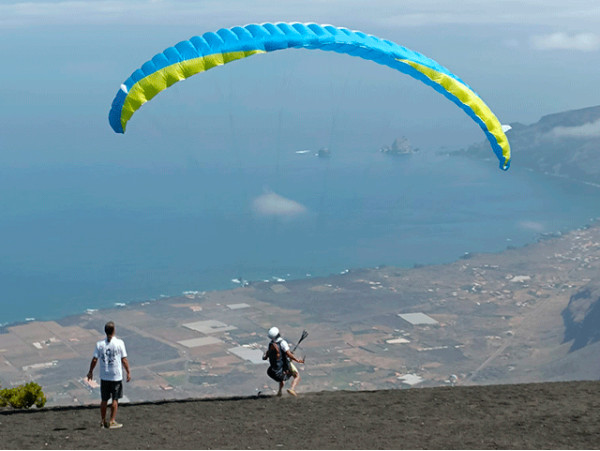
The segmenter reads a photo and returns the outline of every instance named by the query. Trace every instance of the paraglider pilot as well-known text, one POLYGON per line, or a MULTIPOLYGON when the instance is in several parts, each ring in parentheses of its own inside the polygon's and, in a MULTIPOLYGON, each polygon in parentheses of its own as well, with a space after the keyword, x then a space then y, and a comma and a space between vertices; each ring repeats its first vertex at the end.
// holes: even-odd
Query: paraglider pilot
POLYGON ((277 396, 281 396, 285 381, 292 377, 291 387, 286 391, 293 396, 297 396, 295 388, 301 379, 298 371, 293 362, 304 363, 304 359, 299 359, 291 352, 288 342, 281 337, 278 327, 273 327, 269 329, 268 334, 270 341, 267 351, 263 354, 263 360, 269 359, 269 366, 267 373, 271 378, 279 383, 279 387, 277 396))

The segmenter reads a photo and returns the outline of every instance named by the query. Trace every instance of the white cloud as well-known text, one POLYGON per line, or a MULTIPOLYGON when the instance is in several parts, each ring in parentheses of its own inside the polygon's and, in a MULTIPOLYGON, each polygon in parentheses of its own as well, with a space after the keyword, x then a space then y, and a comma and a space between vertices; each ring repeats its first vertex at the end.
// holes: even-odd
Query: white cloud
POLYGON ((552 33, 552 34, 533 36, 531 39, 531 44, 534 49, 543 50, 573 50, 589 52, 600 49, 600 37, 593 33, 582 33, 570 35, 563 32, 552 33))
MULTIPOLYGON (((519 24, 553 26, 565 25, 571 23, 580 27, 585 23, 596 25, 600 16, 600 4, 595 0, 572 0, 568 2, 561 0, 496 0, 492 1, 470 0, 460 0, 451 2, 431 0, 407 0, 400 2, 389 2, 389 7, 385 15, 380 14, 378 22, 396 26, 453 25, 459 24, 472 25, 497 24, 519 24)), ((368 15, 375 7, 365 11, 368 15)))
POLYGON ((244 0, 205 0, 201 1, 171 0, 3 0, 0 5, 0 28, 34 25, 101 24, 135 25, 140 24, 173 24, 206 27, 242 25, 247 23, 273 21, 291 21, 329 23, 339 26, 369 30, 384 27, 389 29, 449 24, 520 24, 554 26, 564 26, 568 23, 580 27, 597 25, 600 18, 600 4, 595 0, 544 0, 497 0, 493 1, 469 0, 459 0, 452 2, 437 0, 371 0, 367 9, 363 0, 259 0, 251 2, 244 0))
POLYGON ((557 137, 600 137, 600 119, 593 122, 587 123, 579 126, 567 127, 559 126, 552 129, 551 134, 557 137))
POLYGON ((254 23, 289 21, 333 23, 340 26, 345 24, 344 20, 337 20, 350 17, 362 18, 360 11, 363 2, 349 0, 347 8, 340 14, 341 0, 306 0, 287 0, 283 2, 276 0, 266 0, 251 2, 244 0, 205 0, 201 1, 179 0, 35 0, 6 2, 0 3, 0 28, 31 26, 84 25, 89 24, 100 25, 162 25, 197 26, 203 31, 212 31, 219 28, 254 23))
POLYGON ((290 218, 301 215, 307 212, 307 208, 301 204, 293 200, 284 197, 272 192, 268 192, 254 199, 252 205, 253 210, 257 213, 264 216, 270 216, 290 218))

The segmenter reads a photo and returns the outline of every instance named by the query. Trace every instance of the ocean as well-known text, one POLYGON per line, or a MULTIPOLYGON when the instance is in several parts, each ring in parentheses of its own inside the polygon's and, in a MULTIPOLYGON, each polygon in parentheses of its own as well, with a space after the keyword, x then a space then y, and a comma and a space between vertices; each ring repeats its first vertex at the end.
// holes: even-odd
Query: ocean
POLYGON ((49 320, 94 309, 195 291, 228 289, 239 286, 238 281, 275 280, 325 276, 350 269, 388 265, 405 267, 452 262, 466 253, 497 252, 536 241, 541 235, 578 228, 600 216, 599 188, 520 169, 517 157, 508 173, 498 170, 496 161, 479 161, 424 152, 406 156, 391 156, 376 152, 318 158, 313 151, 301 153, 289 150, 272 159, 226 164, 199 165, 194 162, 162 168, 96 166, 11 168, 0 170, 0 249, 1 325, 32 319, 49 320), (277 200, 268 210, 257 208, 257 199, 277 200))

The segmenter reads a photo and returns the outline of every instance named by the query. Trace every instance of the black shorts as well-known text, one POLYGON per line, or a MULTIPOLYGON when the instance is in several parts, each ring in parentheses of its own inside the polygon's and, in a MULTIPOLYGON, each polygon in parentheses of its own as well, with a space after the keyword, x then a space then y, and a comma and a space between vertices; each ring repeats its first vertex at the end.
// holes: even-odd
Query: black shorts
POLYGON ((107 401, 112 398, 113 401, 122 398, 123 394, 123 388, 122 381, 113 381, 101 380, 101 397, 102 401, 107 401))

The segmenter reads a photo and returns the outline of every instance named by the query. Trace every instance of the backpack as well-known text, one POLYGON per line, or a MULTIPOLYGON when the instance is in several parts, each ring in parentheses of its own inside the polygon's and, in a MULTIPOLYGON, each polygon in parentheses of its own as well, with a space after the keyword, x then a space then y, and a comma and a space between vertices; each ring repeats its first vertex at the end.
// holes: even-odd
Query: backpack
POLYGON ((286 381, 291 375, 288 358, 285 352, 284 352, 280 343, 275 343, 271 342, 269 345, 268 354, 270 366, 267 370, 267 374, 273 379, 278 382, 286 381))

